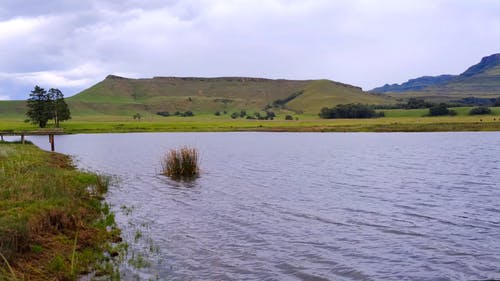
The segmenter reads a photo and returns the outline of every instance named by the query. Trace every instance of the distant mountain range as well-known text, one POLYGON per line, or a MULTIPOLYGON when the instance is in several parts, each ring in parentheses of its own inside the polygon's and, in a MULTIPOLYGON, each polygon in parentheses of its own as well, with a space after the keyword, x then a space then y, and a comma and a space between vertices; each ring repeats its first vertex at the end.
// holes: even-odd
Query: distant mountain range
POLYGON ((449 98, 458 97, 474 96, 479 97, 500 96, 500 54, 495 54, 482 58, 479 63, 470 67, 460 75, 451 75, 425 76, 408 80, 407 82, 400 84, 385 85, 374 89, 369 92, 378 93, 401 93, 416 94, 432 96, 451 97, 449 98))

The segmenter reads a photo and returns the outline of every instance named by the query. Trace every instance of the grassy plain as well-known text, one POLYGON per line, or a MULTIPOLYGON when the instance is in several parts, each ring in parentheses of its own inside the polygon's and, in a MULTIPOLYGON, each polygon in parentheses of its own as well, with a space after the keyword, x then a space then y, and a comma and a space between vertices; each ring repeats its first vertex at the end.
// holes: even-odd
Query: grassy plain
MULTIPOLYGON (((96 133, 119 132, 200 132, 257 131, 323 132, 412 132, 435 131, 500 131, 500 108, 492 108, 494 115, 478 116, 470 116, 466 114, 471 108, 456 108, 458 116, 424 117, 427 111, 423 109, 409 110, 385 110, 386 117, 370 119, 322 119, 314 115, 293 115, 299 120, 285 121, 283 113, 273 120, 265 120, 231 119, 228 115, 216 116, 212 114, 203 114, 192 117, 163 117, 155 115, 146 115, 139 121, 133 120, 132 116, 112 115, 100 115, 78 116, 62 124, 66 133, 96 133)), ((0 123, 0 130, 36 130, 35 126, 25 123, 19 118, 1 118, 0 123)))
POLYGON ((112 251, 108 242, 118 237, 119 232, 114 225, 114 215, 109 212, 109 207, 100 200, 107 189, 107 180, 96 175, 75 170, 69 157, 61 154, 45 152, 30 144, 17 144, 0 142, 0 280, 16 281, 21 280, 77 280, 78 275, 94 271, 108 274, 112 278, 116 274, 104 254, 105 250, 112 251))

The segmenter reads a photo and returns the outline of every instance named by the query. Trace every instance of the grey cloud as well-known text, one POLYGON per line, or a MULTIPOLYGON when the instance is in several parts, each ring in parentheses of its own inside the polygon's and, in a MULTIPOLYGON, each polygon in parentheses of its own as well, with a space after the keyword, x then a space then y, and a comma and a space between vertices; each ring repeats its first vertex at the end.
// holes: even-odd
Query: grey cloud
POLYGON ((31 0, 2 0, 0 7, 0 20, 4 20, 16 17, 36 17, 42 15, 60 14, 70 12, 85 10, 92 7, 92 1, 73 1, 57 0, 53 1, 49 0, 45 1, 31 0))
POLYGON ((65 88, 71 95, 104 78, 109 73, 139 77, 176 75, 181 76, 222 76, 233 75, 299 79, 326 78, 370 88, 386 83, 400 82, 416 76, 428 74, 457 73, 484 56, 498 51, 500 36, 493 27, 500 25, 500 2, 491 0, 411 0, 297 1, 276 0, 260 1, 243 0, 237 1, 212 0, 162 1, 122 0, 98 1, 21 1, 6 0, 0 3, 0 95, 21 98, 34 84, 43 82, 49 84, 41 86, 65 88))

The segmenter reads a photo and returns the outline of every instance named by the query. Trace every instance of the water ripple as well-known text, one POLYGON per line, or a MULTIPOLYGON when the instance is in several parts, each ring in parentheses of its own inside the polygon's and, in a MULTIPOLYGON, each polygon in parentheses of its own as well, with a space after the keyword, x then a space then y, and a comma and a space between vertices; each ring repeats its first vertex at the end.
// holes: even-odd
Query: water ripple
MULTIPOLYGON (((124 264, 122 280, 304 280, 475 280, 500 279, 500 209, 497 202, 500 197, 500 132, 487 133, 336 134, 208 133, 193 133, 81 135, 64 136, 57 140, 59 150, 76 156, 80 167, 118 176, 119 180, 111 188, 108 199, 116 209, 116 218, 130 247, 129 255, 143 255, 150 263, 149 267, 140 269, 124 264), (202 176, 193 182, 172 181, 158 174, 161 155, 171 148, 186 144, 196 146, 202 153, 202 176), (131 212, 121 212, 121 207, 131 212)), ((45 145, 45 139, 40 138, 37 144, 45 145)))

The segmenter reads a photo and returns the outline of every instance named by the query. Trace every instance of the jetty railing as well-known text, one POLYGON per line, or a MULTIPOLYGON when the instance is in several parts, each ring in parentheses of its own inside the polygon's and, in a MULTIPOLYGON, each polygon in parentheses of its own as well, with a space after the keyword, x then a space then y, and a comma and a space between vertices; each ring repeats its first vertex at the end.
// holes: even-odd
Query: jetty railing
POLYGON ((20 136, 21 138, 21 143, 25 145, 25 136, 31 136, 48 135, 49 139, 49 143, 51 144, 51 151, 55 151, 55 140, 54 136, 56 135, 60 135, 64 134, 64 130, 60 129, 52 129, 50 130, 42 130, 26 131, 22 131, 6 130, 0 131, 0 137, 1 141, 4 141, 4 136, 20 136))

